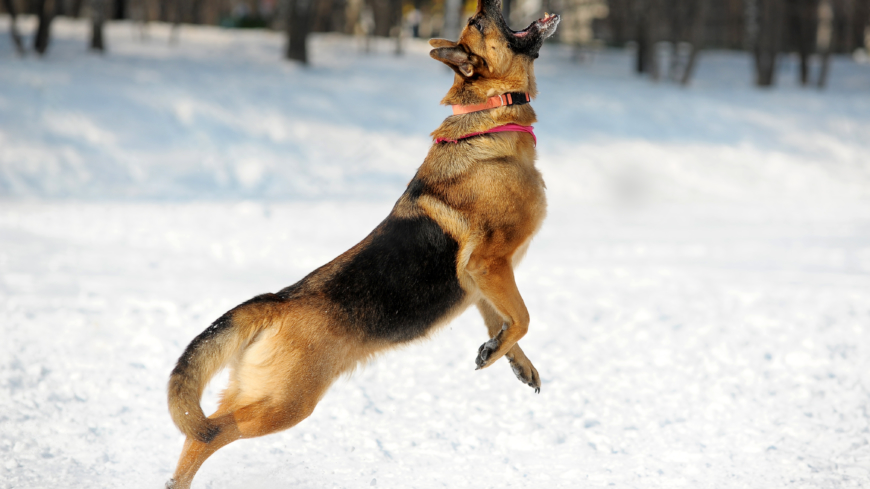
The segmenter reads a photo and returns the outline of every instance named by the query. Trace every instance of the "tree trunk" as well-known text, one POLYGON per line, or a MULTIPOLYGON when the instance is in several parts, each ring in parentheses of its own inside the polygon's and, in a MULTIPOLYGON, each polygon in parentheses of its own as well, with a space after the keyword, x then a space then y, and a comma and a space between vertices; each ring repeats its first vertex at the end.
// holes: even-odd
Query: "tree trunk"
MULTIPOLYGON (((849 53, 853 52, 856 46, 856 38, 855 34, 856 22, 859 12, 855 0, 843 0, 840 2, 842 20, 840 22, 842 29, 842 34, 838 36, 839 42, 835 44, 832 43, 831 50, 838 49, 841 52, 845 52, 849 53)), ((864 5, 866 9, 866 1, 864 5)))
POLYGON ((105 48, 103 31, 105 16, 106 4, 106 0, 91 0, 92 32, 90 44, 90 49, 101 53, 105 53, 105 48))
POLYGON ((810 58, 816 41, 818 17, 819 0, 790 0, 788 4, 789 16, 789 23, 793 46, 797 48, 800 62, 799 82, 805 86, 809 81, 810 58))
POLYGON ((657 20, 655 0, 641 0, 636 3, 636 29, 637 55, 635 67, 638 74, 648 73, 656 81, 659 75, 658 64, 655 42, 657 38, 655 30, 657 20))
POLYGON ((781 48, 782 34, 784 19, 784 8, 782 0, 758 0, 758 17, 756 38, 753 47, 756 71, 756 85, 762 87, 771 87, 774 83, 777 57, 781 48))
POLYGON ((830 57, 833 41, 834 11, 831 0, 822 0, 818 13, 819 17, 818 34, 816 42, 817 48, 821 53, 821 65, 817 82, 817 88, 822 89, 826 86, 829 71, 830 61, 830 57))
POLYGON ((287 37, 287 41, 285 55, 286 59, 299 61, 303 64, 308 64, 307 47, 307 38, 311 24, 311 20, 313 9, 313 0, 289 0, 287 12, 288 17, 285 26, 287 37))
POLYGON ((319 0, 312 10, 314 10, 312 26, 310 30, 312 32, 330 32, 332 29, 332 18, 333 0, 319 0))
POLYGON ((184 7, 187 0, 174 0, 175 4, 175 12, 173 20, 173 24, 170 33, 169 42, 172 46, 178 43, 180 32, 180 26, 183 21, 184 7))
POLYGON ((669 32, 670 47, 670 51, 668 67, 665 77, 670 80, 676 82, 679 78, 683 61, 680 55, 680 43, 689 37, 687 23, 689 18, 692 11, 691 2, 681 2, 667 1, 663 13, 663 17, 666 18, 669 32))
POLYGON ((648 13, 648 1, 640 0, 636 6, 637 10, 636 27, 636 38, 637 48, 635 69, 638 74, 649 73, 649 62, 651 49, 650 44, 648 13))
POLYGON ((191 8, 189 13, 190 23, 195 24, 202 24, 202 12, 203 2, 200 0, 192 0, 191 8))
POLYGON ((401 21, 401 0, 368 0, 372 8, 374 16, 374 35, 382 37, 391 37, 394 33, 394 29, 401 21))
POLYGON ((127 18, 126 5, 126 0, 114 0, 114 4, 113 19, 118 20, 122 20, 127 18))
POLYGON ((395 36, 396 42, 394 54, 399 57, 403 52, 402 41, 403 31, 402 0, 390 0, 390 4, 392 16, 391 23, 392 21, 391 34, 395 36))
POLYGON ((693 74, 696 65, 699 51, 703 48, 705 30, 707 13, 708 12, 709 0, 696 0, 692 29, 691 49, 687 63, 680 83, 684 86, 688 85, 693 74))
POLYGON ((54 13, 58 0, 39 0, 37 4, 38 25, 37 32, 34 38, 34 50, 40 55, 44 55, 48 48, 50 40, 50 26, 54 17, 54 13))
POLYGON ((170 22, 170 9, 171 9, 169 0, 158 0, 158 20, 162 22, 170 22))
POLYGON ((10 16, 10 34, 16 48, 16 52, 22 57, 25 53, 24 46, 20 35, 18 31, 16 22, 17 18, 17 14, 13 0, 3 0, 4 5, 10 16))
POLYGON ((632 0, 609 0, 607 3, 609 12, 607 16, 604 20, 609 28, 609 39, 606 39, 611 43, 621 46, 633 38, 631 29, 633 13, 632 0))
POLYGON ((371 7, 373 15, 374 25, 373 36, 384 37, 389 36, 390 32, 391 23, 389 7, 390 1, 388 0, 367 0, 371 7))
POLYGON ((444 21, 441 36, 450 40, 457 40, 460 32, 460 13, 459 11, 462 6, 462 2, 459 0, 445 0, 444 5, 444 21))
POLYGON ((648 0, 649 4, 649 10, 647 15, 648 23, 647 33, 648 37, 648 50, 647 54, 648 58, 647 65, 650 76, 653 81, 658 81, 660 77, 660 72, 658 46, 658 42, 660 39, 659 29, 660 23, 660 12, 658 0, 648 0))

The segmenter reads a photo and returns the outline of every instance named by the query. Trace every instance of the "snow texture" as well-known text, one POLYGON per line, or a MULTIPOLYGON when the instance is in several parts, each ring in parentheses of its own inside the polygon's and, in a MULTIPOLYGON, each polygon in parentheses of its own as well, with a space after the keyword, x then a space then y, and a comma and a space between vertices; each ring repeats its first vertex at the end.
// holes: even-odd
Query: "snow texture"
MULTIPOLYGON (((533 321, 521 344, 543 377, 540 395, 516 380, 506 360, 475 372, 474 355, 487 336, 480 317, 471 310, 431 339, 390 353, 335 384, 311 417, 287 432, 231 444, 205 462, 194 488, 371 487, 411 488, 598 487, 688 488, 868 487, 870 479, 870 66, 835 57, 828 91, 795 87, 795 62, 784 62, 778 88, 752 89, 749 57, 743 53, 704 52, 696 79, 688 90, 633 77, 628 51, 606 51, 579 65, 564 46, 546 45, 537 64, 539 165, 549 186, 550 214, 516 276, 533 321)), ((16 58, 8 37, 8 17, 0 17, 0 430, 0 488, 160 487, 172 472, 183 440, 164 407, 167 375, 186 344, 227 309, 257 294, 281 289, 356 243, 386 215, 426 153, 431 132, 450 111, 437 105, 452 81, 452 73, 428 57, 425 43, 411 42, 404 57, 394 57, 385 43, 366 56, 351 37, 314 36, 310 69, 279 61, 283 40, 279 34, 182 27, 179 45, 169 46, 167 25, 150 25, 145 40, 135 24, 109 23, 106 56, 86 53, 87 23, 58 19, 47 58, 16 58)), ((224 373, 210 385, 203 406, 214 409, 224 373)))

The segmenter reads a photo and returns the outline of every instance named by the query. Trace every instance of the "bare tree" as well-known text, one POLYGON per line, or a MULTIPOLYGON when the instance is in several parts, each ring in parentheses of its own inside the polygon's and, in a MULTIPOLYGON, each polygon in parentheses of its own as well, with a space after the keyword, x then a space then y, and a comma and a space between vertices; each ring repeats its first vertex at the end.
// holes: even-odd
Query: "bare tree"
POLYGON ((633 34, 633 0, 608 0, 608 14, 605 21, 606 22, 608 39, 612 44, 621 45, 634 38, 633 34))
POLYGON ((72 0, 72 8, 70 12, 70 15, 75 18, 79 18, 81 15, 81 11, 85 0, 72 0))
POLYGON ((817 87, 821 89, 826 86, 830 63, 830 57, 832 45, 834 18, 834 11, 831 0, 822 0, 819 9, 819 23, 817 39, 817 47, 821 52, 821 65, 817 82, 817 87))
POLYGON ((667 22, 671 44, 671 49, 670 62, 668 68, 667 78, 673 81, 677 81, 680 77, 679 73, 682 67, 681 44, 687 37, 687 18, 691 10, 692 2, 687 1, 681 2, 670 0, 664 0, 665 6, 665 11, 664 16, 667 22))
POLYGON ((170 0, 158 0, 158 20, 162 22, 169 22, 171 17, 170 13, 171 11, 171 4, 170 0))
POLYGON ((786 7, 788 21, 790 46, 797 49, 800 61, 799 82, 806 86, 809 80, 810 56, 814 50, 817 35, 819 0, 787 0, 786 7))
POLYGON ((107 4, 107 0, 91 0, 91 17, 92 25, 90 45, 90 49, 101 53, 105 53, 105 47, 103 31, 106 14, 107 4))
POLYGON ((174 45, 178 42, 181 24, 184 19, 185 6, 187 5, 187 0, 174 0, 174 7, 175 5, 172 27, 170 31, 169 43, 174 45))
POLYGON ((750 31, 750 43, 754 56, 756 72, 756 85, 763 87, 769 87, 774 84, 776 64, 778 55, 781 49, 783 33, 784 15, 784 9, 783 0, 747 0, 747 16, 752 17, 747 20, 750 31))
POLYGON ((709 0, 697 0, 694 4, 694 9, 690 36, 691 48, 685 68, 680 83, 684 86, 688 85, 692 76, 697 62, 698 54, 703 45, 707 13, 709 4, 709 0))
POLYGON ((655 50, 653 44, 652 31, 653 27, 652 10, 652 0, 635 0, 633 8, 635 15, 635 25, 636 31, 635 38, 637 46, 635 69, 638 74, 649 73, 652 67, 655 63, 655 50))
POLYGON ((397 24, 397 19, 401 14, 401 3, 396 0, 367 0, 371 6, 374 17, 374 36, 386 37, 390 35, 392 28, 397 24))
POLYGON ((38 18, 38 25, 36 34, 34 37, 34 50, 40 55, 44 55, 48 48, 50 40, 50 27, 53 19, 60 5, 60 0, 37 0, 36 7, 38 18))
MULTIPOLYGON (((116 20, 122 20, 127 18, 127 4, 126 0, 113 0, 114 5, 112 18, 116 20)), ((58 0, 56 1, 62 1, 58 0)))
POLYGON ((511 21, 510 17, 511 17, 512 6, 513 0, 502 0, 503 8, 503 16, 505 20, 508 24, 510 26, 511 21))
POLYGON ((17 12, 13 0, 3 0, 3 4, 10 16, 10 34, 18 54, 23 56, 25 52, 22 40, 17 28, 17 12))
POLYGON ((334 4, 341 3, 334 0, 319 0, 314 7, 313 21, 311 31, 316 32, 328 32, 332 30, 333 12, 334 4))
POLYGON ((307 45, 307 39, 314 10, 314 0, 290 0, 287 9, 287 18, 285 24, 285 28, 287 39, 285 54, 286 59, 299 61, 304 64, 308 64, 307 45))
POLYGON ((442 37, 452 40, 456 40, 461 29, 460 26, 460 10, 462 7, 462 2, 459 0, 445 0, 444 5, 444 22, 442 32, 442 37))

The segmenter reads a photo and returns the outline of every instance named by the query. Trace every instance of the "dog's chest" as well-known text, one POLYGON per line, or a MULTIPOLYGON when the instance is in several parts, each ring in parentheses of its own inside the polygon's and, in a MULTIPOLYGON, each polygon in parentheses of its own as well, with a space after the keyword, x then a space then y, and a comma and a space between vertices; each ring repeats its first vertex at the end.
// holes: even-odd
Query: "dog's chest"
POLYGON ((546 199, 544 182, 540 174, 531 162, 524 165, 515 165, 490 168, 474 179, 476 187, 473 191, 473 204, 466 216, 481 240, 479 245, 503 248, 500 252, 510 253, 509 249, 514 249, 526 242, 538 231, 546 213, 546 199))

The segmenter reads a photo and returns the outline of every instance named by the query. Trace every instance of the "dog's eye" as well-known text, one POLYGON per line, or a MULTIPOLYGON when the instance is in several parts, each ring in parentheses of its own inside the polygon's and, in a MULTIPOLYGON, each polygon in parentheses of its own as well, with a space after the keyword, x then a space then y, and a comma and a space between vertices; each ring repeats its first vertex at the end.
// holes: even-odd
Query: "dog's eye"
POLYGON ((470 18, 472 19, 469 19, 468 25, 475 27, 478 31, 483 32, 482 24, 481 24, 479 19, 475 18, 470 18))

